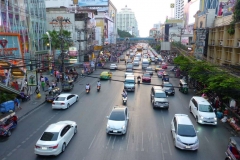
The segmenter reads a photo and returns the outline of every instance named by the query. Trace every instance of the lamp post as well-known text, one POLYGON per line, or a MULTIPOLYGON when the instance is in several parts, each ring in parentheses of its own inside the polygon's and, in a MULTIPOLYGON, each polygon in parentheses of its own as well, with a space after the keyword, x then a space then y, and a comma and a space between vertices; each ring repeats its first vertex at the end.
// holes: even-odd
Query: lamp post
MULTIPOLYGON (((53 70, 53 66, 51 62, 52 58, 52 54, 51 45, 51 37, 49 33, 50 32, 46 32, 46 33, 48 37, 49 41, 48 45, 50 46, 49 53, 49 71, 52 76, 53 70)), ((53 60, 54 62, 54 58, 53 56, 53 60)))

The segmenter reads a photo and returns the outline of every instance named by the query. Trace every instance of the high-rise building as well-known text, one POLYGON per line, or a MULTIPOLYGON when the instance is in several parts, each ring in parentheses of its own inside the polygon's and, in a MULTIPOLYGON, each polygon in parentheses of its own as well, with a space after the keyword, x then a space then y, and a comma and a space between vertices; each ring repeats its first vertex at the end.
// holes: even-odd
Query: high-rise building
POLYGON ((184 7, 185 3, 189 2, 186 0, 175 0, 174 11, 174 18, 177 19, 182 19, 184 15, 184 7))
POLYGON ((137 37, 139 36, 138 25, 135 15, 135 14, 131 9, 126 6, 126 7, 121 9, 121 11, 117 13, 117 27, 120 31, 121 30, 128 32, 133 35, 137 37))

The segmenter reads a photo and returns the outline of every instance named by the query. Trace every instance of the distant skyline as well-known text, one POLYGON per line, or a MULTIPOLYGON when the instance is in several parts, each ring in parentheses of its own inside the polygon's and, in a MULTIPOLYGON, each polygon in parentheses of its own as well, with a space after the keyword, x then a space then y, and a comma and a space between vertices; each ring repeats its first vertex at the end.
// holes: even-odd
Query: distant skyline
POLYGON ((174 9, 170 9, 170 4, 175 2, 175 0, 148 0, 144 1, 134 0, 111 0, 111 1, 115 7, 116 7, 118 12, 123 8, 126 6, 131 9, 135 14, 136 19, 137 19, 140 36, 141 37, 148 37, 149 35, 149 30, 154 27, 152 26, 155 24, 161 22, 165 22, 167 15, 168 17, 169 18, 174 17, 174 9))

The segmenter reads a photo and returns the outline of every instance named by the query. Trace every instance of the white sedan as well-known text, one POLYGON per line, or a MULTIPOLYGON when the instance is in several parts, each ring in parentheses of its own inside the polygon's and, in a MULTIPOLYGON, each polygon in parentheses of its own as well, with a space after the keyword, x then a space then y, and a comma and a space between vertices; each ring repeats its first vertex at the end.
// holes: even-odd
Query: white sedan
POLYGON ((47 155, 45 156, 54 155, 59 155, 60 153, 65 151, 66 147, 69 143, 72 138, 77 132, 77 126, 76 122, 72 121, 61 121, 56 123, 55 123, 48 126, 48 127, 44 132, 40 138, 37 142, 35 146, 34 153, 37 155, 47 155))
POLYGON ((115 64, 111 64, 110 67, 110 69, 114 69, 113 70, 117 69, 117 65, 115 64))
POLYGON ((52 109, 67 109, 76 102, 77 102, 79 97, 77 96, 79 95, 73 94, 60 94, 57 98, 56 97, 52 103, 52 109))

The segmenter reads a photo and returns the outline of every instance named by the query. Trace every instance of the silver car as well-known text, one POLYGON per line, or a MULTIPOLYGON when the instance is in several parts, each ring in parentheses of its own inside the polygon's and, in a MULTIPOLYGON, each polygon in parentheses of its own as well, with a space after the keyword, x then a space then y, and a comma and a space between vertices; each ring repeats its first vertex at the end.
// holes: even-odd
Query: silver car
POLYGON ((135 59, 133 62, 134 67, 135 66, 139 66, 139 60, 135 59))
POLYGON ((116 70, 118 68, 116 64, 111 64, 110 67, 111 70, 116 70))
POLYGON ((107 122, 106 133, 109 134, 114 134, 121 135, 126 134, 127 130, 128 123, 129 117, 129 115, 128 110, 126 106, 115 106, 111 112, 109 116, 107 116, 108 121, 107 122))

